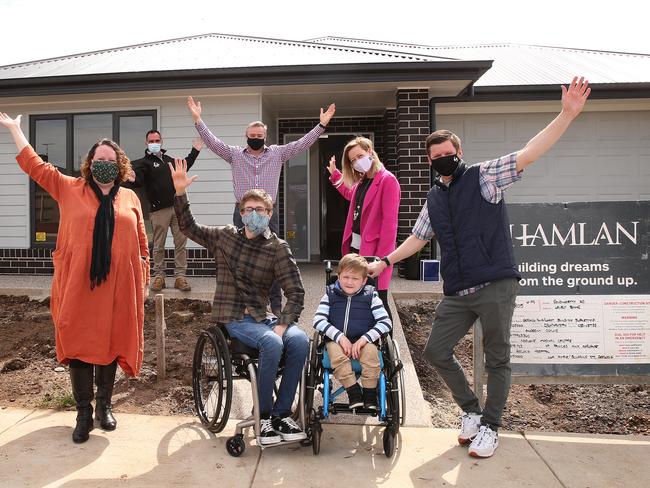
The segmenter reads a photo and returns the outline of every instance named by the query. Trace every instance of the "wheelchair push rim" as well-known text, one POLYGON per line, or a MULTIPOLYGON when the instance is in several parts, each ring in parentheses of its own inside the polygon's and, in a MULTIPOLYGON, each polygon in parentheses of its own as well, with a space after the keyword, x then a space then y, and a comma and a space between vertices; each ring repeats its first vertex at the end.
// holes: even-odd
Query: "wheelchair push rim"
POLYGON ((231 360, 226 340, 222 332, 216 327, 212 327, 200 334, 194 351, 192 380, 193 384, 193 394, 196 412, 203 425, 212 432, 217 433, 223 430, 228 420, 231 407, 233 386, 232 381, 232 369, 231 360))

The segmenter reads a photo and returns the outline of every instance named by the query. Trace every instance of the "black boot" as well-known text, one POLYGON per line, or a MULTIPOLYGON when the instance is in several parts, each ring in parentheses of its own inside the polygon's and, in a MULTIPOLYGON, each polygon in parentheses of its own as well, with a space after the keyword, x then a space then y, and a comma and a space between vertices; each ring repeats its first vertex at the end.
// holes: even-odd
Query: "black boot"
POLYGON ((93 428, 93 409, 91 403, 93 396, 93 365, 76 360, 78 364, 69 368, 73 395, 75 400, 77 412, 76 425, 72 434, 72 440, 76 443, 82 443, 87 441, 89 437, 89 433, 93 428))
POLYGON ((363 398, 364 406, 366 409, 375 410, 375 412, 378 408, 377 401, 377 388, 363 388, 363 398))
POLYGON ((100 426, 105 430, 110 431, 115 430, 117 423, 112 413, 112 405, 111 401, 117 365, 117 360, 107 366, 99 365, 95 365, 95 380, 97 387, 96 400, 95 419, 100 421, 100 426))
POLYGON ((362 392, 361 388, 357 382, 350 387, 346 389, 348 395, 349 403, 349 407, 351 410, 357 408, 363 407, 364 404, 362 396, 362 392))

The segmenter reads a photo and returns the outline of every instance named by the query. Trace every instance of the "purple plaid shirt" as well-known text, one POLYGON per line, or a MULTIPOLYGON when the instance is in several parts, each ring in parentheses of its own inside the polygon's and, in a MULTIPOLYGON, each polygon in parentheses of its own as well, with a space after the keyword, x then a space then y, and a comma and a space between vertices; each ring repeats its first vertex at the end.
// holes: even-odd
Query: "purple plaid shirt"
POLYGON ((325 130, 319 123, 311 131, 298 140, 285 145, 277 145, 265 146, 263 151, 258 158, 249 153, 246 147, 228 145, 213 135, 206 125, 202 121, 196 125, 197 131, 207 147, 224 160, 231 164, 235 199, 239 202, 246 191, 256 188, 264 189, 271 197, 275 204, 277 196, 279 180, 283 163, 289 160, 315 143, 325 130))
MULTIPOLYGON (((504 191, 510 186, 521 179, 521 171, 516 171, 516 157, 517 153, 512 153, 505 156, 492 160, 485 161, 480 163, 479 180, 482 197, 487 201, 494 204, 498 203, 502 200, 504 191)), ((412 230, 412 234, 419 239, 424 240, 431 240, 434 236, 434 232, 430 222, 428 211, 427 204, 425 203, 412 230)), ((489 282, 463 290, 458 291, 455 295, 462 296, 473 293, 490 284, 489 282)))

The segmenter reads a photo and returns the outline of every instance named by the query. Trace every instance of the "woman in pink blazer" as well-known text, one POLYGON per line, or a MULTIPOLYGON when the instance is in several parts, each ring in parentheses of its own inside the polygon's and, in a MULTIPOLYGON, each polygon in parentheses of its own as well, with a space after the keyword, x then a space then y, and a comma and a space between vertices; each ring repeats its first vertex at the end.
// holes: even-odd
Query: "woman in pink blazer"
MULTIPOLYGON (((330 181, 344 198, 350 202, 349 209, 343 234, 342 255, 355 252, 363 256, 372 256, 385 257, 395 249, 398 223, 398 214, 400 199, 400 186, 395 176, 384 167, 373 148, 372 141, 363 137, 356 137, 347 144, 343 152, 342 173, 336 168, 335 156, 331 158, 328 168, 330 175, 330 181)), ((393 268, 391 264, 378 277, 377 290, 386 310, 390 313, 387 296, 393 268)))

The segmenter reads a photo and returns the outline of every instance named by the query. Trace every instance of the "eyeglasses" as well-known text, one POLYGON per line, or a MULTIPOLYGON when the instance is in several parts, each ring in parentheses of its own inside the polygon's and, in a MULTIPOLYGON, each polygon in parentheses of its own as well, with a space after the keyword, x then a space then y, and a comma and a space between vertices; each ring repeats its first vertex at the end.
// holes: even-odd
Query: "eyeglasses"
POLYGON ((256 207, 246 207, 239 211, 242 213, 248 215, 252 213, 254 211, 260 214, 263 213, 268 213, 269 210, 267 208, 260 206, 256 207))

